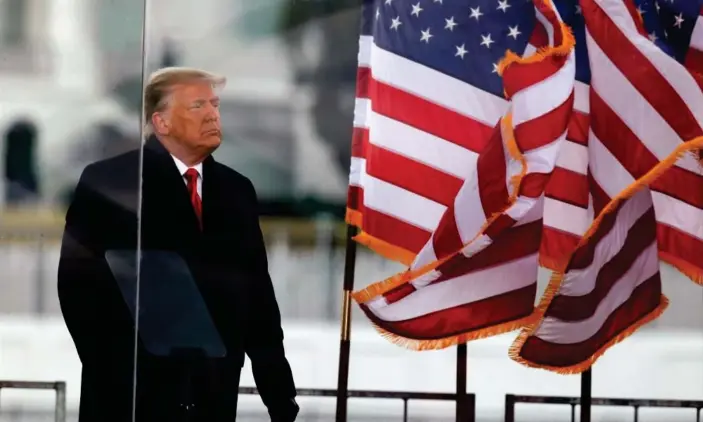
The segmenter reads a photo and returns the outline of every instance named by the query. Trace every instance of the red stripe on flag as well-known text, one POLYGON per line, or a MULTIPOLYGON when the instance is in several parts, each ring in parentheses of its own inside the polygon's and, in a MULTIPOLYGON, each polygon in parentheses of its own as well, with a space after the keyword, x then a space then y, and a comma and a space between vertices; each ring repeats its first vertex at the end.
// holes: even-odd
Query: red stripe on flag
POLYGON ((542 265, 555 271, 555 266, 567 261, 575 249, 581 237, 577 236, 572 233, 562 231, 546 225, 543 226, 542 236, 539 253, 542 265))
POLYGON ((483 148, 494 128, 473 119, 386 84, 379 82, 372 78, 370 83, 369 90, 373 111, 468 149, 475 152, 480 152, 483 148))
POLYGON ((530 63, 523 63, 519 66, 511 66, 505 69, 503 74, 504 90, 507 100, 511 99, 513 95, 537 83, 544 82, 559 72, 568 58, 568 56, 561 56, 559 57, 554 57, 550 60, 539 61, 530 63), (511 77, 513 73, 521 75, 519 77, 511 77))
POLYGON ((563 135, 562 129, 569 123, 572 112, 574 100, 573 91, 568 100, 539 118, 532 119, 517 125, 514 130, 515 135, 515 139, 520 151, 524 153, 544 146, 553 142, 563 135))
POLYGON ((367 128, 363 128, 353 127, 352 137, 351 156, 358 158, 362 158, 366 157, 366 153, 367 147, 369 143, 369 131, 367 128))
POLYGON ((361 207, 363 206, 363 189, 357 186, 349 186, 347 196, 347 208, 358 211, 361 211, 361 207))
POLYGON ((530 173, 525 175, 521 181, 519 191, 519 195, 529 198, 539 198, 545 191, 545 187, 554 173, 530 173))
POLYGON ((483 270, 536 253, 539 247, 542 229, 542 220, 514 227, 496 238, 493 243, 478 253, 468 258, 461 253, 437 268, 442 274, 433 284, 443 282, 471 272, 483 270))
POLYGON ((567 139, 580 145, 587 146, 588 142, 588 136, 590 121, 590 116, 587 114, 574 109, 568 125, 567 139))
MULTIPOLYGON (((631 269, 636 260, 642 253, 650 248, 656 237, 656 226, 654 216, 654 209, 650 208, 646 213, 641 216, 628 232, 624 245, 611 260, 604 264, 597 275, 594 289, 584 296, 571 296, 559 295, 555 296, 545 316, 553 317, 563 321, 573 321, 584 320, 594 315, 595 311, 618 281, 631 269)), ((589 261, 587 265, 578 265, 586 262, 575 263, 574 268, 585 268, 593 264, 593 254, 583 259, 589 261)))
MULTIPOLYGON (((686 68, 700 75, 703 75, 703 51, 697 49, 691 46, 686 54, 684 63, 686 68)), ((703 78, 700 77, 696 78, 694 74, 695 79, 702 91, 703 91, 703 78)))
MULTIPOLYGON (((495 267, 508 262, 528 256, 537 252, 539 246, 542 227, 542 220, 514 227, 510 231, 496 238, 493 244, 467 259, 462 253, 457 254, 437 268, 442 275, 430 284, 441 283, 462 276, 495 267)), ((388 303, 396 302, 413 293, 415 289, 412 284, 406 283, 384 294, 388 303)), ((510 226, 516 223, 511 219, 510 226)), ((459 251, 458 247, 453 252, 459 251)))
MULTIPOLYGON (((602 142, 608 150, 628 171, 636 179, 642 177, 660 162, 657 157, 647 149, 641 141, 619 117, 601 98, 598 94, 592 91, 590 100, 593 108, 598 110, 592 121, 592 129, 597 138, 603 140, 617 138, 617 142, 602 142)), ((694 186, 703 187, 703 176, 694 173, 677 166, 672 166, 650 185, 650 190, 659 191, 703 210, 703 189, 690 189, 694 186)))
MULTIPOLYGON (((632 43, 613 22, 607 14, 591 0, 585 0, 584 7, 592 7, 598 15, 598 19, 592 19, 588 21, 589 33, 593 39, 619 70, 646 100, 666 121, 683 140, 689 140, 703 135, 703 131, 698 125, 694 115, 666 78, 654 66, 632 43)), ((593 103, 591 103, 591 110, 595 110, 593 103)), ((595 112, 591 111, 591 119, 595 112)))
POLYGON ((365 305, 361 304, 361 308, 372 322, 382 329, 400 336, 411 339, 425 340, 445 338, 523 318, 532 313, 536 291, 537 283, 500 295, 431 313, 420 317, 401 321, 384 321, 376 317, 365 305))
POLYGON ((553 175, 546 187, 545 196, 553 199, 586 209, 588 208, 589 200, 589 192, 588 181, 586 175, 579 173, 558 166, 553 169, 553 175))
POLYGON ((367 154, 366 170, 369 175, 447 206, 453 205, 456 196, 463 183, 463 180, 426 165, 370 143, 367 154))
POLYGON ((452 254, 459 250, 464 246, 456 227, 456 220, 453 206, 447 208, 440 221, 433 237, 433 247, 435 255, 438 259, 441 259, 452 254))
POLYGON ((423 229, 368 207, 363 206, 363 220, 362 229, 368 234, 376 238, 409 251, 415 254, 419 252, 424 245, 429 239, 431 234, 423 229))
POLYGON ((698 273, 703 273, 703 265, 701 265, 701 258, 703 255, 703 241, 687 233, 681 231, 673 227, 659 223, 657 226, 657 239, 659 252, 661 257, 673 265, 680 263, 684 263, 688 266, 698 268, 698 273))
POLYGON ((548 34, 545 27, 541 24, 536 24, 530 37, 529 43, 538 49, 548 46, 549 42, 548 34))
POLYGON ((506 184, 506 175, 507 171, 506 166, 504 146, 502 141, 499 122, 489 141, 479 157, 477 161, 477 166, 476 177, 478 180, 478 188, 484 213, 486 219, 490 218, 493 214, 502 210, 509 204, 509 194, 506 184))
POLYGON ((356 98, 368 98, 369 94, 369 85, 372 78, 371 69, 367 67, 357 67, 356 86, 356 98))
POLYGON ((661 285, 660 277, 658 273, 638 286, 628 300, 615 310, 607 319, 603 325, 593 336, 582 342, 567 344, 552 343, 535 336, 528 337, 519 353, 520 357, 534 364, 555 367, 567 367, 579 364, 589 359, 592 355, 603 347, 612 339, 628 330, 639 321, 644 319, 650 313, 655 311, 662 302, 661 285))

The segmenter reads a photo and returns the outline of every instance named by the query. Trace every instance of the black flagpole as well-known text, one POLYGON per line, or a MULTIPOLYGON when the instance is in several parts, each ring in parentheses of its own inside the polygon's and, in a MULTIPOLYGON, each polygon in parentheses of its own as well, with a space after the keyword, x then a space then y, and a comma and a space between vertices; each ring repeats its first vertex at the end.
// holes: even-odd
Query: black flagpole
POLYGON ((468 406, 466 390, 467 392, 467 346, 465 342, 461 344, 457 345, 456 380, 456 407, 455 422, 461 422, 468 421, 468 406))
POLYGON ((347 418, 347 409, 348 389, 351 331, 351 295, 354 285, 356 254, 357 245, 353 238, 358 230, 353 225, 347 225, 345 261, 344 274, 341 325, 338 376, 336 411, 336 422, 346 422, 347 418))
POLYGON ((581 374, 581 380, 580 415, 580 422, 591 422, 591 415, 592 393, 592 373, 590 368, 581 374))

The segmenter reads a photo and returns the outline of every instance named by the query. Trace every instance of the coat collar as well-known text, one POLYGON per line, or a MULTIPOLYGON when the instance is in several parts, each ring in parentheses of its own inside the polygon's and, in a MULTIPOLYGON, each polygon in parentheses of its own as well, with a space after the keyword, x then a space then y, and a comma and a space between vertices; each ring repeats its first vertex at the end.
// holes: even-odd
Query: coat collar
MULTIPOLYGON (((171 155, 156 137, 152 135, 146 141, 144 145, 144 170, 143 174, 147 177, 158 179, 160 183, 164 184, 162 192, 170 192, 174 197, 175 203, 186 208, 195 222, 195 214, 193 213, 188 192, 176 163, 171 155)), ((221 200, 220 183, 217 173, 216 161, 210 155, 202 164, 202 181, 203 222, 206 233, 208 230, 208 226, 213 227, 214 220, 218 218, 218 205, 221 200)))

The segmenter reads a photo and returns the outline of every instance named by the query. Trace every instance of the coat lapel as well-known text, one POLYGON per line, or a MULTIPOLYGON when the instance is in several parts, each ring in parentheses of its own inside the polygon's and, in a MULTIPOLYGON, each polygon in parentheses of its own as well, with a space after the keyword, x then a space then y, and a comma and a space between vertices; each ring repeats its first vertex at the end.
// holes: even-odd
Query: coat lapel
POLYGON ((206 234, 211 232, 220 226, 221 208, 221 203, 224 199, 222 190, 220 186, 220 179, 214 158, 210 155, 203 163, 203 184, 202 188, 203 222, 203 229, 206 234))
MULTIPOLYGON (((150 203, 159 208, 164 207, 163 212, 168 213, 176 224, 183 226, 184 230, 200 233, 197 218, 190 199, 187 187, 170 154, 156 138, 152 136, 146 141, 144 149, 144 160, 143 175, 144 181, 143 194, 150 197, 150 203)), ((205 174, 202 181, 206 180, 205 174)))

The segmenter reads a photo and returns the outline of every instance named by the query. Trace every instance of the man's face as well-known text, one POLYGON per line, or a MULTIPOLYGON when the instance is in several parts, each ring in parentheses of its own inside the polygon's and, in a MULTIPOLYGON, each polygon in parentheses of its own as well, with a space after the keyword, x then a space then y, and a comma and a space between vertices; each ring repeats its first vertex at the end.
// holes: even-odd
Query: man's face
POLYGON ((219 109, 219 99, 215 94, 210 84, 206 82, 190 83, 173 86, 170 107, 167 114, 169 122, 168 135, 185 147, 194 150, 200 150, 209 153, 218 148, 221 142, 220 116, 219 109))

